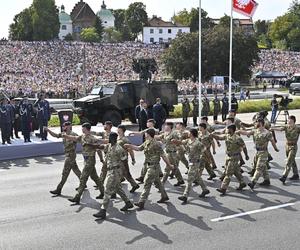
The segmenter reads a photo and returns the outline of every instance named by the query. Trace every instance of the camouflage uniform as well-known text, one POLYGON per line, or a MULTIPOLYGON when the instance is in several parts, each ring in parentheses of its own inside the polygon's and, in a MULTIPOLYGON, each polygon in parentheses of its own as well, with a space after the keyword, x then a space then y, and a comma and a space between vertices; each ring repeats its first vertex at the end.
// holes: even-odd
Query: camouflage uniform
POLYGON ((265 180, 269 180, 269 176, 267 168, 268 164, 267 162, 268 160, 268 142, 272 140, 274 138, 273 137, 270 131, 266 130, 262 131, 259 130, 261 129, 255 129, 253 130, 254 134, 253 136, 256 149, 255 162, 256 169, 254 175, 251 181, 256 183, 262 175, 265 180))
POLYGON ((182 110, 183 122, 185 125, 186 127, 187 123, 187 120, 189 115, 190 109, 190 104, 188 99, 184 100, 182 100, 182 110))
MULTIPOLYGON (((174 167, 174 174, 178 181, 179 182, 183 182, 183 179, 180 171, 178 168, 179 162, 177 154, 177 146, 173 143, 172 142, 173 138, 175 140, 179 140, 178 132, 172 131, 170 133, 166 133, 166 132, 160 135, 159 137, 165 145, 165 149, 167 154, 167 156, 170 161, 170 162, 174 167)), ((166 182, 171 171, 171 169, 167 167, 166 167, 164 171, 164 173, 162 181, 164 183, 166 182)))
POLYGON ((140 198, 139 202, 144 203, 147 199, 149 195, 151 188, 151 187, 154 182, 155 186, 159 189, 162 198, 166 198, 167 194, 161 181, 159 176, 160 164, 160 158, 165 154, 159 142, 152 138, 153 139, 146 140, 139 148, 139 149, 144 151, 146 164, 147 164, 147 168, 145 177, 144 182, 144 188, 140 197, 140 198))
MULTIPOLYGON (((63 139, 65 158, 64 166, 62 174, 62 178, 56 189, 56 190, 61 191, 63 187, 66 182, 69 175, 71 171, 71 169, 80 180, 81 173, 76 162, 76 142, 64 139, 63 139)), ((70 135, 73 136, 78 136, 77 134, 71 131, 67 133, 63 133, 58 134, 57 138, 62 138, 64 134, 70 135)))
MULTIPOLYGON (((213 156, 211 152, 210 148, 207 149, 207 154, 209 158, 209 160, 213 167, 214 168, 216 169, 217 167, 213 156)), ((205 124, 207 125, 206 131, 210 133, 212 133, 216 130, 209 124, 205 124)), ((211 143, 213 143, 212 141, 211 143)))
MULTIPOLYGON (((128 153, 126 150, 126 161, 123 161, 122 169, 123 171, 123 175, 128 182, 130 183, 132 187, 134 187, 138 186, 138 185, 133 178, 130 172, 128 161, 128 153)), ((118 139, 117 143, 125 150, 124 145, 126 144, 130 144, 129 140, 125 137, 120 138, 119 136, 118 139)))
POLYGON ((103 201, 101 208, 102 209, 107 210, 111 196, 111 195, 115 193, 119 194, 119 195, 125 203, 129 202, 129 200, 122 188, 121 185, 121 179, 123 175, 123 171, 122 169, 123 163, 127 158, 127 154, 125 150, 118 144, 117 144, 113 146, 110 144, 106 146, 105 150, 106 154, 107 174, 105 181, 105 189, 103 201))
POLYGON ((193 116, 193 125, 196 126, 197 126, 197 119, 199 115, 199 100, 197 98, 193 98, 192 102, 193 108, 192 114, 193 116))
POLYGON ((284 129, 286 137, 287 142, 286 143, 286 151, 287 161, 283 175, 285 177, 287 177, 291 169, 293 170, 293 174, 296 175, 298 175, 298 170, 297 165, 295 159, 297 152, 297 148, 298 150, 297 144, 299 137, 300 131, 300 127, 295 126, 291 126, 293 127, 287 125, 284 129))
POLYGON ((225 172, 225 176, 222 183, 221 188, 225 190, 228 188, 232 175, 235 175, 240 184, 241 185, 245 185, 243 178, 240 171, 240 165, 239 165, 241 150, 245 145, 243 139, 239 136, 235 134, 231 135, 227 133, 225 137, 226 151, 225 172))
POLYGON ((220 100, 218 98, 214 98, 212 102, 213 102, 213 112, 214 120, 219 120, 217 119, 219 112, 220 114, 221 108, 220 100))
MULTIPOLYGON (((181 145, 177 147, 178 163, 179 165, 180 161, 181 161, 187 169, 189 168, 189 164, 187 158, 186 160, 185 154, 186 150, 184 145, 181 145)), ((179 135, 179 140, 181 140, 181 141, 185 139, 187 139, 187 137, 183 131, 177 131, 178 137, 179 135)))
POLYGON ((210 164, 211 162, 211 156, 210 148, 213 142, 213 138, 209 132, 207 130, 204 134, 200 133, 199 136, 199 138, 202 144, 205 146, 206 150, 202 158, 201 163, 207 171, 210 176, 215 176, 215 174, 210 164))
POLYGON ((95 158, 96 148, 88 144, 94 144, 99 142, 99 140, 90 134, 86 135, 84 134, 78 137, 77 142, 80 142, 82 145, 82 154, 84 158, 84 166, 80 179, 80 184, 78 189, 78 193, 76 194, 75 199, 76 199, 80 198, 86 186, 89 176, 95 182, 99 189, 101 193, 104 193, 104 188, 103 183, 99 177, 98 176, 95 167, 95 162, 96 164, 95 158))
POLYGON ((210 106, 208 98, 202 98, 202 105, 201 116, 208 116, 210 111, 210 106))
POLYGON ((188 140, 184 140, 182 143, 186 146, 188 154, 189 160, 189 166, 187 182, 183 195, 184 197, 188 197, 190 191, 192 187, 193 181, 197 181, 201 187, 203 191, 207 191, 207 188, 203 181, 201 177, 204 168, 204 164, 202 164, 203 159, 202 158, 203 155, 206 150, 206 149, 203 143, 202 144, 198 138, 193 141, 189 139, 188 140))

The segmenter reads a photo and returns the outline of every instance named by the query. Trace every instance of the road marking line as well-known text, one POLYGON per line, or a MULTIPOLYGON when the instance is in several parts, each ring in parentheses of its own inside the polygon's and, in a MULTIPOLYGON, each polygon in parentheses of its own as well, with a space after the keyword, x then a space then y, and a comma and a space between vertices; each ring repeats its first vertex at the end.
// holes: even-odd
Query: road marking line
POLYGON ((226 220, 236 218, 241 217, 252 214, 263 212, 269 211, 286 207, 295 205, 297 203, 288 203, 286 204, 278 205, 265 208, 251 211, 241 213, 227 216, 217 218, 213 219, 210 220, 213 222, 217 222, 226 220))

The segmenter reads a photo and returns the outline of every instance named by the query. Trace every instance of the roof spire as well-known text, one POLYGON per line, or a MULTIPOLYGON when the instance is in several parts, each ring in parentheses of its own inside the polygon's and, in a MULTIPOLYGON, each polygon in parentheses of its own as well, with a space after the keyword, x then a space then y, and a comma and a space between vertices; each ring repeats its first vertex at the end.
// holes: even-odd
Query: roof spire
POLYGON ((103 2, 101 6, 102 9, 106 9, 106 5, 104 1, 104 0, 103 1, 103 2))
POLYGON ((61 12, 65 12, 65 8, 64 5, 61 5, 61 12))

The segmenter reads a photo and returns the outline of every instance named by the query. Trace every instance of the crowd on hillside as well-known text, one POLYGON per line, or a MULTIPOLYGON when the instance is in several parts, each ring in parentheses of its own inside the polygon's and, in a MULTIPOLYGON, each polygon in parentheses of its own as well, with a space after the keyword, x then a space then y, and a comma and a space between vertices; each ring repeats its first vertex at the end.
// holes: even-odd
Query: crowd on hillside
POLYGON ((254 65, 252 69, 253 73, 255 73, 259 71, 276 71, 287 75, 288 78, 292 76, 295 73, 300 71, 299 69, 300 61, 300 52, 290 51, 284 51, 275 49, 271 49, 269 50, 261 50, 259 54, 259 59, 254 65))
MULTIPOLYGON (((0 73, 0 88, 4 89, 10 96, 20 96, 25 95, 33 97, 38 93, 42 91, 46 93, 48 97, 69 98, 76 98, 84 95, 83 73, 84 43, 78 42, 36 42, 0 41, 0 52, 1 56, 0 73)), ((93 86, 98 83, 108 81, 133 79, 136 80, 140 77, 132 69, 132 59, 141 57, 146 58, 154 58, 158 64, 158 72, 153 75, 152 79, 157 80, 163 79, 165 74, 161 58, 164 49, 159 45, 148 45, 140 43, 128 42, 127 43, 105 44, 85 44, 86 70, 86 88, 89 92, 93 86)), ((285 74, 289 77, 299 70, 300 58, 300 52, 282 51, 273 49, 271 50, 261 50, 259 54, 259 59, 254 65, 252 69, 253 73, 260 71, 278 71, 285 74)), ((198 92, 198 84, 190 80, 178 81, 178 90, 180 94, 186 93, 193 94, 198 92)), ((219 84, 214 84, 207 82, 203 84, 203 91, 207 93, 223 92, 223 86, 219 84)))
MULTIPOLYGON (((33 96, 38 92, 42 91, 46 93, 51 97, 69 97, 73 98, 82 95, 84 92, 82 66, 83 68, 84 48, 84 44, 79 42, 68 43, 66 42, 13 42, 1 41, 0 46, 1 61, 0 68, 0 81, 1 87, 5 89, 7 93, 14 96, 22 94, 33 96)), ((132 59, 141 57, 148 58, 154 58, 157 62, 161 70, 162 69, 160 59, 163 49, 160 45, 146 45, 139 43, 131 43, 105 44, 85 44, 86 70, 86 85, 88 92, 94 84, 105 81, 132 79, 138 79, 138 75, 132 69, 132 59)), ((156 79, 162 78, 160 69, 152 78, 156 79)))

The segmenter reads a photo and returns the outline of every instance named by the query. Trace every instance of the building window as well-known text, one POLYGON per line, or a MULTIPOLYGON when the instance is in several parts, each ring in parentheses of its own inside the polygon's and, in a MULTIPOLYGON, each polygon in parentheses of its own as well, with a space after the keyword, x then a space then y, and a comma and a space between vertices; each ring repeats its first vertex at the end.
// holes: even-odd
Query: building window
POLYGON ((171 34, 172 33, 172 29, 168 29, 168 34, 171 34))
POLYGON ((150 43, 154 43, 154 38, 150 38, 150 43))
POLYGON ((66 25, 62 25, 61 28, 62 30, 66 30, 67 29, 66 25))
POLYGON ((182 33, 182 29, 180 29, 179 28, 178 33, 182 33))
POLYGON ((154 29, 150 29, 150 34, 153 34, 154 33, 154 29))
POLYGON ((159 43, 163 43, 163 38, 159 38, 159 43))
POLYGON ((168 38, 168 39, 169 44, 172 40, 172 38, 168 38))
POLYGON ((163 32, 163 30, 161 29, 159 29, 159 34, 162 34, 163 32))

